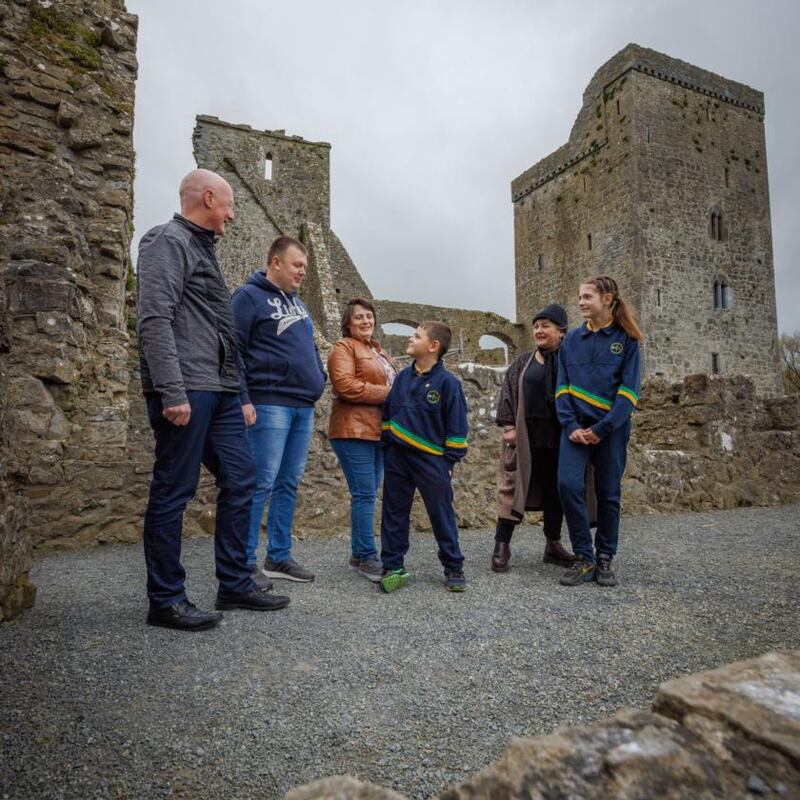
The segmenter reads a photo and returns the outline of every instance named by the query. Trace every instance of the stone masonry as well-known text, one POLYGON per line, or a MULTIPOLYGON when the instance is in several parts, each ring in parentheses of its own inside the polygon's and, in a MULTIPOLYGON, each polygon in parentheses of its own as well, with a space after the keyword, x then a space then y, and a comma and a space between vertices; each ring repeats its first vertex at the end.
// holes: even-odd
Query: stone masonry
MULTIPOLYGON (((235 193, 237 220, 219 246, 220 263, 231 288, 241 285, 254 270, 263 268, 269 243, 279 235, 290 235, 303 241, 309 248, 309 273, 301 293, 318 327, 329 342, 338 339, 342 309, 350 298, 360 296, 372 299, 376 307, 380 324, 399 322, 415 326, 425 319, 440 319, 450 324, 461 349, 460 360, 476 360, 481 354, 480 340, 483 335, 494 335, 507 345, 510 358, 514 355, 524 334, 524 328, 496 314, 412 303, 375 299, 339 239, 330 227, 330 144, 308 141, 299 136, 287 136, 285 131, 258 131, 246 125, 234 125, 209 116, 198 116, 193 138, 195 159, 198 165, 219 172, 231 183, 235 193)), ((402 340, 389 341, 390 349, 403 354, 402 340)))
POLYGON ((749 374, 760 391, 778 391, 780 374, 762 93, 671 57, 630 44, 601 67, 589 83, 567 143, 512 181, 518 319, 524 319, 545 301, 561 301, 573 316, 580 279, 602 274, 614 276, 637 311, 647 337, 644 346, 644 374, 676 380, 693 373, 749 374))
POLYGON ((32 600, 32 588, 25 586, 32 545, 66 534, 96 537, 98 529, 138 504, 126 480, 129 461, 127 453, 128 395, 126 294, 132 226, 133 164, 132 134, 137 18, 126 13, 121 0, 68 1, 1 4, 0 67, 0 158, 2 162, 0 200, 0 510, 0 599, 6 619, 32 600))
MULTIPOLYGON (((662 683, 650 711, 624 710, 592 726, 560 729, 547 736, 514 739, 498 761, 460 785, 443 790, 437 800, 543 800, 553 798, 668 800, 698 799, 745 800, 763 796, 790 798, 800 796, 800 651, 774 653, 662 683)), ((284 800, 331 800, 344 797, 362 800, 404 800, 395 791, 344 776, 327 778, 290 790, 284 800)))
MULTIPOLYGON (((137 21, 118 0, 72 0, 63 4, 7 3, 1 6, 0 63, 0 157, 2 161, 0 204, 0 602, 5 620, 33 601, 35 590, 26 579, 34 547, 67 547, 139 539, 152 459, 152 438, 141 397, 135 341, 130 337, 132 276, 128 252, 131 233, 133 154, 131 139, 137 21)), ((800 497, 799 399, 765 395, 768 369, 759 377, 692 375, 679 382, 667 374, 647 381, 636 421, 624 491, 625 512, 632 513, 779 504, 800 497)), ((274 131, 258 131, 199 116, 194 141, 197 163, 224 173, 236 192, 237 218, 219 251, 232 290, 263 263, 267 243, 280 232, 298 236, 309 246, 311 269, 304 291, 319 331, 323 359, 337 337, 343 300, 371 292, 330 226, 329 146, 274 131)), ((511 356, 528 347, 526 329, 491 313, 376 299, 380 321, 416 325, 424 318, 441 317, 453 326, 458 350, 447 362, 464 384, 470 409, 470 454, 456 473, 455 488, 459 525, 474 528, 493 527, 498 435, 493 420, 503 369, 460 360, 498 357, 479 348, 480 337, 488 333, 506 342, 511 356)), ((317 409, 308 470, 299 496, 297 536, 347 535, 348 513, 345 481, 326 438, 331 393, 328 387, 317 409)), ((213 530, 213 484, 206 478, 187 515, 186 534, 213 530)), ((747 332, 754 317, 739 320, 742 272, 730 268, 722 276, 735 303, 715 318, 747 332)), ((728 179, 766 181, 765 170, 748 156, 749 165, 730 155, 728 179)), ((728 205, 721 206, 714 223, 720 246, 731 247, 734 234, 728 205)), ((670 92, 679 90, 665 78, 632 68, 620 93, 620 111, 633 81, 660 81, 670 92)), ((536 304, 530 282, 519 282, 520 319, 536 304)), ((643 313, 645 328, 657 344, 658 320, 643 313)), ((727 102, 718 107, 732 114, 757 113, 727 102)), ((556 283, 541 287, 542 297, 560 299, 556 283)), ((597 140, 586 144, 609 155, 615 145, 597 140)), ((402 337, 384 337, 393 352, 402 352, 402 337)), ((413 524, 425 530, 428 518, 416 508, 413 524)), ((516 201, 517 217, 534 201, 525 196, 516 201)), ((644 278, 632 296, 638 302, 646 295, 644 278)), ((772 284, 759 284, 767 307, 772 284)), ((617 235, 602 240, 629 246, 617 235)), ((763 266, 771 271, 768 246, 763 266)), ((616 97, 605 100, 614 114, 616 97)), ((608 205, 617 203, 609 185, 608 205)), ((700 324, 699 336, 712 335, 700 324)))

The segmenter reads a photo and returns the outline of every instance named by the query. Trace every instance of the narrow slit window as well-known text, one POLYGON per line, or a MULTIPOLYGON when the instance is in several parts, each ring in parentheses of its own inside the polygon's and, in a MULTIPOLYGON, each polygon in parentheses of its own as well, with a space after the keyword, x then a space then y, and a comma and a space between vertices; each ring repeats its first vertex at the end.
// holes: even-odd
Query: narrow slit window
POLYGON ((661 288, 657 288, 657 295, 656 299, 657 301, 657 307, 661 308, 662 304, 662 292, 661 288))
POLYGON ((616 110, 618 117, 620 114, 620 102, 618 99, 616 102, 616 110))
POLYGON ((729 187, 729 168, 725 167, 724 173, 725 185, 727 187, 729 187))
POLYGON ((650 125, 646 126, 646 142, 650 144, 651 139, 650 130, 650 125))
POLYGON ((591 251, 592 249, 592 236, 590 232, 588 235, 587 233, 587 240, 588 250, 591 251))
POLYGON ((538 259, 538 266, 539 270, 543 270, 544 268, 544 258, 543 254, 539 254, 538 259))
POLYGON ((264 180, 272 180, 273 169, 272 156, 269 152, 265 157, 264 180))
POLYGON ((712 240, 717 241, 722 241, 724 238, 725 229, 724 228, 724 221, 722 212, 713 211, 711 215, 711 223, 710 232, 712 240))
POLYGON ((712 374, 720 374, 720 361, 718 353, 711 353, 711 370, 712 374))

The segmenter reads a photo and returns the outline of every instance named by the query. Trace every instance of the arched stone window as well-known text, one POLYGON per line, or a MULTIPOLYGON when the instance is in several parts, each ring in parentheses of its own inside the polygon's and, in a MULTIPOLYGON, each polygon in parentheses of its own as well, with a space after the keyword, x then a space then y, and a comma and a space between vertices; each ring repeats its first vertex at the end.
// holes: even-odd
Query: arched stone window
POLYGON ((732 308, 733 302, 733 292, 727 280, 724 276, 720 276, 715 279, 713 286, 713 306, 715 310, 726 310, 732 308))

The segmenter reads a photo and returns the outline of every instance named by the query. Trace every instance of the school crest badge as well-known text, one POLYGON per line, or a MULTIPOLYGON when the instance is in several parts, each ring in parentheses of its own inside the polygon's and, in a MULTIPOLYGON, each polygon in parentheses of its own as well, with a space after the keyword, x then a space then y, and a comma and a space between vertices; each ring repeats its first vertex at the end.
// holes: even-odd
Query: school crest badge
POLYGON ((623 352, 623 347, 622 343, 618 342, 613 342, 610 346, 610 350, 613 354, 618 355, 623 352))
POLYGON ((426 394, 426 399, 429 404, 435 404, 440 402, 440 393, 435 389, 430 389, 426 394))

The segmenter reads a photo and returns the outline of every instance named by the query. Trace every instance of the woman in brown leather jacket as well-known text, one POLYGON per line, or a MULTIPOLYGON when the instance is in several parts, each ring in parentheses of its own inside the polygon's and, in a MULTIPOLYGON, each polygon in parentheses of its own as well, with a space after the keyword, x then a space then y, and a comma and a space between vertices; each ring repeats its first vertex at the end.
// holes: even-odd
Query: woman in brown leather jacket
POLYGON ((382 351, 374 336, 376 322, 374 306, 365 298, 355 298, 349 301, 344 311, 341 326, 342 338, 335 343, 328 361, 328 370, 334 394, 330 419, 328 438, 341 464, 351 494, 351 551, 350 566, 371 581, 380 581, 383 567, 376 552, 374 537, 374 522, 376 498, 383 477, 383 451, 381 443, 382 407, 397 372, 392 359, 382 351))

